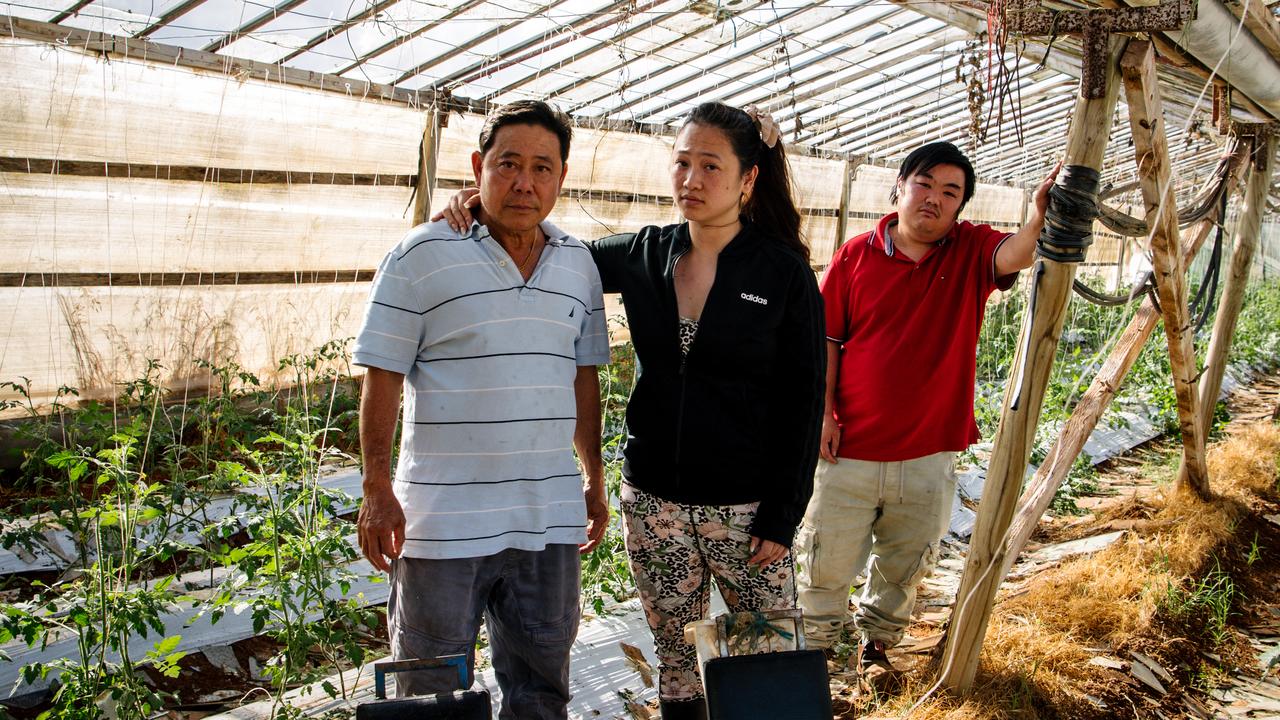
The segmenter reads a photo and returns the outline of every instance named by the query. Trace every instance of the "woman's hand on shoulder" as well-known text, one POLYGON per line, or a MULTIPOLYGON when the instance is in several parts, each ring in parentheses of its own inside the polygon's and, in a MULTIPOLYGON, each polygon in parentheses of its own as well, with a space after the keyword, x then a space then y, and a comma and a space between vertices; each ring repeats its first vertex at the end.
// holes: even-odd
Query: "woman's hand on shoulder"
POLYGON ((479 205, 480 197, 478 188, 463 188, 451 196, 445 209, 431 216, 430 221, 438 221, 444 218, 455 231, 462 232, 471 226, 473 219, 471 209, 479 205))

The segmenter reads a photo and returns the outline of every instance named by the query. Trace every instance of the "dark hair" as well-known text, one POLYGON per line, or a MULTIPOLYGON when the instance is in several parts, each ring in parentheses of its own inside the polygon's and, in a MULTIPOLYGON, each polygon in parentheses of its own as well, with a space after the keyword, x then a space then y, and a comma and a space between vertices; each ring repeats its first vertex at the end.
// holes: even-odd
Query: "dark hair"
MULTIPOLYGON (((965 185, 960 206, 961 210, 973 196, 976 182, 975 172, 971 162, 954 144, 947 142, 934 142, 922 146, 911 152, 902 163, 898 175, 898 180, 905 180, 918 173, 928 172, 938 165, 951 165, 961 168, 965 177, 965 185)), ((899 197, 896 182, 890 192, 890 203, 896 203, 899 197)))
POLYGON ((498 130, 508 125, 530 125, 544 128, 556 135, 559 141, 561 162, 567 161, 572 133, 570 122, 566 115, 547 103, 535 100, 519 100, 499 107, 489 114, 484 123, 479 136, 480 153, 485 154, 491 148, 498 130))
POLYGON ((689 115, 681 127, 693 124, 717 128, 725 133, 745 175, 753 165, 759 169, 753 191, 741 211, 741 216, 762 228, 766 233, 777 237, 786 245, 802 255, 807 262, 810 257, 810 251, 800 238, 800 216, 793 200, 787 160, 781 139, 771 148, 765 145, 755 121, 744 111, 718 102, 709 102, 698 105, 689 115))

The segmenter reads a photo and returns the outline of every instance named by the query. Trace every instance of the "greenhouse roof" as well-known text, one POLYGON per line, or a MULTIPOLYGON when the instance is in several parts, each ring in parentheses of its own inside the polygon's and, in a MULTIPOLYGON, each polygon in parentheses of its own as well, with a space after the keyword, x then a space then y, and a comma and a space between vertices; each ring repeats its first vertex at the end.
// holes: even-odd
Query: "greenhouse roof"
MULTIPOLYGON (((966 145, 984 181, 1027 187, 1042 177, 1062 153, 1081 68, 1080 36, 1010 36, 1003 54, 987 40, 988 7, 985 3, 866 0, 708 2, 704 0, 287 0, 277 5, 253 0, 21 0, 1 3, 11 34, 79 44, 104 35, 130 39, 126 51, 216 68, 238 71, 273 66, 333 89, 384 95, 421 103, 446 96, 458 106, 476 110, 521 98, 551 99, 583 125, 666 132, 695 104, 706 99, 766 107, 776 115, 789 142, 813 152, 892 164, 920 142, 946 138, 966 145)), ((1271 123, 1280 111, 1280 32, 1273 6, 1201 0, 1199 20, 1228 9, 1236 26, 1221 49, 1249 46, 1276 67, 1248 66, 1234 55, 1213 58, 1186 39, 1206 36, 1201 30, 1156 35, 1170 146, 1181 193, 1210 175, 1223 143, 1213 128, 1213 76, 1233 83, 1233 119, 1271 123)), ((1134 163, 1127 132, 1113 132, 1107 156, 1112 186, 1131 181, 1134 163)), ((1110 0, 1046 4, 1058 9, 1117 5, 1110 0)))

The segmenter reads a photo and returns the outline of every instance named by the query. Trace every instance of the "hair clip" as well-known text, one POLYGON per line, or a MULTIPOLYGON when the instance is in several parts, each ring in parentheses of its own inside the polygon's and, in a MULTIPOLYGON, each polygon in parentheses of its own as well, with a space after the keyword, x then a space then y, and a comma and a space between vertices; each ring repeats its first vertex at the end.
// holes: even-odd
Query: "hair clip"
POLYGON ((753 121, 759 130, 761 138, 767 147, 773 148, 777 143, 781 135, 779 127, 770 114, 752 105, 747 105, 742 109, 753 121))

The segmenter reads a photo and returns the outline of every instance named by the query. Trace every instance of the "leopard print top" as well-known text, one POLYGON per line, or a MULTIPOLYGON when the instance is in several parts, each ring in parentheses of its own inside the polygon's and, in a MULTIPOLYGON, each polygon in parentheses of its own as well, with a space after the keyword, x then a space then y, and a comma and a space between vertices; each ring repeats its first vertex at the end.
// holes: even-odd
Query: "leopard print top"
POLYGON ((678 331, 682 359, 686 358, 697 331, 699 323, 698 321, 690 318, 680 317, 678 331))

